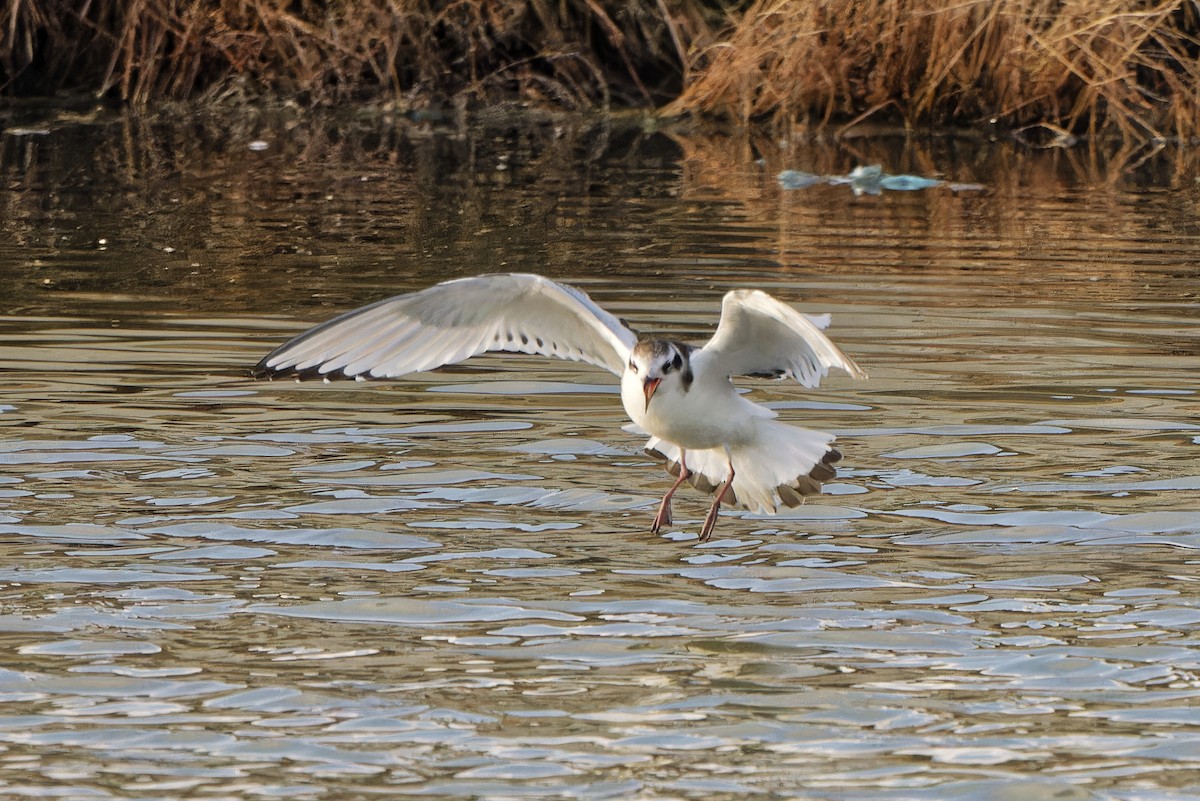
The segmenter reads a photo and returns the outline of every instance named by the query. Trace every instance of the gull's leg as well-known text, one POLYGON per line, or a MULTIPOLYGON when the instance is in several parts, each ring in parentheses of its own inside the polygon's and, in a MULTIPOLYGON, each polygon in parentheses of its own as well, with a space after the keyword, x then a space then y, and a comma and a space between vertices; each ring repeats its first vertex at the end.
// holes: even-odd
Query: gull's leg
POLYGON ((727 480, 721 486, 707 515, 700 534, 699 541, 704 542, 709 540, 717 522, 719 509, 723 499, 731 486, 735 476, 735 472, 730 459, 729 466, 729 472, 727 480))
POLYGON ((680 448, 680 473, 673 485, 664 496, 661 503, 651 529, 652 533, 657 534, 663 525, 671 525, 672 521, 671 506, 671 500, 678 487, 692 474, 686 465, 686 451, 680 448))

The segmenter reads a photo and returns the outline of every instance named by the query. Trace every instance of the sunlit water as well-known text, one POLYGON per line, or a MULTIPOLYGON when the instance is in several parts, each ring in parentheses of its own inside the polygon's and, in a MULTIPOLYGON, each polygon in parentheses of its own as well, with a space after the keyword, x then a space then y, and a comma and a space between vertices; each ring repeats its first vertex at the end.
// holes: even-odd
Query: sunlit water
POLYGON ((273 124, 164 126, 117 120, 3 138, 0 371, 0 797, 18 799, 466 798, 663 799, 1188 799, 1200 796, 1200 461, 1197 189, 1169 154, 1129 172, 1073 154, 944 141, 930 151, 888 139, 837 150, 620 132, 581 122, 535 134, 443 132, 364 122, 304 131, 273 124), (400 383, 253 382, 247 369, 278 342, 333 313, 446 278, 506 268, 570 278, 640 329, 703 340, 729 287, 760 286, 807 311, 834 313, 831 336, 872 374, 866 383, 833 376, 818 392, 765 381, 747 385, 786 419, 837 433, 847 459, 827 494, 778 518, 724 514, 713 542, 696 543, 707 498, 681 495, 669 534, 647 532, 666 477, 627 432, 613 379, 577 363, 490 357, 400 383), (779 188, 780 169, 833 173, 866 163, 986 187, 855 196, 845 187, 779 188))

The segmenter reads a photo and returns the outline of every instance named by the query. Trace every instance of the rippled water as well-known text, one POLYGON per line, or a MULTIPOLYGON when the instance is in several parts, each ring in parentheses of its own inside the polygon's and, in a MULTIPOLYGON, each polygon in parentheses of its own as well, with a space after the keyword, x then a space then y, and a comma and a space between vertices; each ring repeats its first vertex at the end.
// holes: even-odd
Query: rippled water
POLYGON ((1070 153, 1028 153, 972 142, 857 141, 841 150, 622 131, 577 121, 536 135, 487 128, 465 134, 367 121, 316 129, 106 121, 4 139, 0 274, 0 486, 0 797, 93 799, 374 798, 1188 799, 1200 796, 1200 474, 1197 393, 1200 229, 1193 169, 1164 157, 1127 170, 1070 153), (808 311, 833 312, 832 336, 872 374, 868 383, 834 377, 819 392, 761 381, 751 391, 790 420, 837 432, 847 459, 828 494, 778 518, 726 514, 712 543, 695 542, 707 499, 681 495, 669 534, 647 533, 665 477, 629 433, 608 374, 573 363, 492 357, 399 383, 252 382, 246 371, 270 346, 337 311, 455 275, 527 269, 574 280, 636 327, 702 340, 727 288, 758 285, 808 311), (987 187, 854 197, 844 186, 782 190, 773 177, 784 168, 831 175, 868 163, 987 187))

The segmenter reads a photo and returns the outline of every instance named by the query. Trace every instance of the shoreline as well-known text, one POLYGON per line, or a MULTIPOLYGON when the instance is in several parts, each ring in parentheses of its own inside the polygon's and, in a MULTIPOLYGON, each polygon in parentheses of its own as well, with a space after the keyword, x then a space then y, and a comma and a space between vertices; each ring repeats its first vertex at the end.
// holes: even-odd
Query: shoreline
POLYGON ((842 135, 861 126, 915 131, 950 127, 1022 132, 1029 145, 1072 146, 1082 140, 1117 140, 1132 144, 1193 141, 1200 130, 1200 15, 1180 1, 1147 9, 1128 1, 1116 9, 1076 4, 1049 12, 1032 0, 950 6, 917 0, 888 0, 869 9, 800 0, 784 4, 758 1, 741 10, 694 0, 645 4, 571 0, 555 5, 469 1, 438 9, 430 2, 367 0, 347 8, 276 3, 228 3, 216 9, 161 0, 128 5, 112 0, 28 0, 12 5, 0 29, 0 92, 7 106, 18 100, 78 93, 110 107, 150 108, 176 102, 224 107, 288 100, 305 109, 355 104, 413 116, 480 114, 507 104, 572 112, 603 111, 642 114, 659 124, 768 125, 780 131, 822 131, 842 135))

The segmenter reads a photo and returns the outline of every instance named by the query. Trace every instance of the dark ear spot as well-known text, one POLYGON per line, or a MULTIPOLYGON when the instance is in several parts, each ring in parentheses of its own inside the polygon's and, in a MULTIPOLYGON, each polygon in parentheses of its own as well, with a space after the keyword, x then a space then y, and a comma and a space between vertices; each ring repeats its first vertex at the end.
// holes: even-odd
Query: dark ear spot
POLYGON ((682 357, 680 353, 676 352, 670 364, 672 370, 678 370, 682 365, 682 357))

